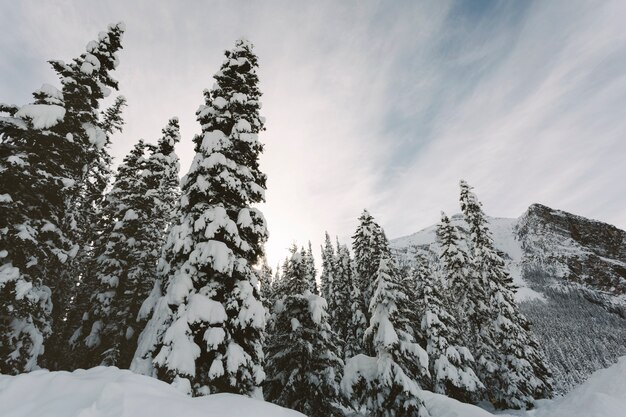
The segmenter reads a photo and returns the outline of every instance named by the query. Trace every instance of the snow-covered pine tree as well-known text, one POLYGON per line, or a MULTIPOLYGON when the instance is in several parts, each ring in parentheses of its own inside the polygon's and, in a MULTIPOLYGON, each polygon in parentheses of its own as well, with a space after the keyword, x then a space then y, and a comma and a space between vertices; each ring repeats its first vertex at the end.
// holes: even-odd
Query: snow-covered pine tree
POLYGON ((340 392, 340 385, 343 363, 339 356, 338 348, 335 343, 336 335, 331 329, 328 319, 326 300, 309 290, 310 281, 307 269, 302 267, 302 254, 293 248, 291 257, 284 271, 283 275, 288 293, 276 302, 276 306, 273 316, 273 326, 267 349, 267 378, 264 390, 268 401, 299 411, 311 417, 344 416, 340 406, 346 403, 340 392))
POLYGON ((408 315, 408 297, 395 269, 393 261, 387 251, 382 251, 375 282, 375 289, 370 305, 370 323, 365 335, 366 341, 375 357, 360 354, 348 360, 342 385, 346 394, 352 398, 358 408, 365 408, 367 415, 375 417, 425 417, 429 415, 420 396, 421 388, 418 381, 428 378, 428 354, 413 340, 408 315))
POLYGON ((422 319, 426 311, 426 306, 423 298, 419 294, 419 290, 423 282, 427 280, 432 274, 432 264, 426 254, 418 251, 415 255, 414 265, 409 270, 404 272, 403 281, 403 285, 407 288, 409 312, 408 313, 408 318, 411 324, 412 332, 415 341, 422 346, 426 347, 426 340, 421 329, 422 319))
POLYGON ((266 309, 269 313, 271 309, 272 299, 272 290, 271 290, 273 282, 272 281, 272 269, 269 267, 265 258, 263 258, 259 272, 259 290, 262 301, 266 309))
POLYGON ((149 230, 151 213, 150 207, 145 197, 148 190, 143 179, 143 174, 146 164, 146 145, 141 139, 125 158, 120 166, 112 189, 107 196, 103 209, 104 215, 99 227, 101 234, 94 245, 94 258, 88 274, 84 277, 75 306, 82 311, 82 321, 72 337, 71 344, 75 346, 75 351, 72 356, 76 367, 86 368, 102 364, 120 366, 120 345, 125 342, 128 321, 132 320, 133 300, 125 299, 124 306, 116 302, 116 298, 122 296, 125 291, 138 292, 134 301, 136 311, 147 294, 141 287, 147 285, 141 280, 148 280, 149 292, 154 274, 150 265, 150 259, 155 266, 156 260, 145 252, 149 244, 148 239, 154 238, 154 232, 149 230))
MULTIPOLYGON (((69 353, 73 343, 68 343, 77 329, 81 326, 83 316, 91 307, 89 289, 94 290, 95 282, 89 282, 94 256, 94 245, 101 236, 103 226, 107 228, 111 220, 104 207, 107 203, 102 194, 110 182, 112 158, 109 152, 110 136, 116 132, 122 132, 123 123, 122 112, 127 103, 125 97, 119 95, 112 105, 102 112, 99 127, 107 136, 105 145, 97 151, 97 156, 88 170, 92 172, 86 175, 80 187, 80 196, 76 204, 67 210, 65 222, 68 226, 74 242, 81 248, 71 262, 61 272, 63 277, 60 281, 73 286, 65 296, 71 298, 71 303, 64 303, 64 312, 58 311, 60 318, 50 339, 50 347, 45 351, 46 366, 52 369, 75 369, 81 362, 76 352, 69 353), (80 280, 80 286, 76 284, 80 280)), ((86 359, 83 354, 81 360, 86 359)))
POLYGON ((429 359, 430 381, 431 385, 429 388, 434 392, 446 395, 464 402, 474 402, 480 399, 480 391, 484 388, 473 370, 474 360, 469 350, 460 343, 460 330, 454 317, 450 312, 452 308, 451 299, 445 295, 445 289, 442 281, 432 273, 420 274, 416 290, 420 306, 423 310, 421 317, 421 329, 429 359))
POLYGON ((280 264, 277 264, 273 279, 272 278, 270 291, 271 297, 271 305, 281 296, 281 286, 283 281, 282 277, 280 264))
POLYGON ((178 158, 173 148, 180 140, 178 119, 172 117, 162 132, 156 146, 139 143, 120 167, 117 180, 107 198, 111 203, 106 207, 108 224, 96 245, 96 260, 93 269, 96 285, 90 297, 92 312, 87 316, 90 324, 85 328, 83 323, 84 350, 92 351, 86 366, 101 364, 128 368, 137 346, 137 337, 144 323, 137 323, 140 307, 152 290, 157 273, 156 268, 165 231, 171 220, 179 194, 178 183, 178 158), (150 151, 149 157, 144 157, 145 149, 150 151))
MULTIPOLYGON (((364 343, 365 330, 367 329, 368 323, 365 311, 363 311, 363 298, 356 280, 353 280, 350 286, 350 317, 349 326, 345 335, 344 354, 345 359, 351 358, 363 352, 365 348, 364 343)), ((353 268, 353 277, 355 276, 353 268)))
POLYGON ((128 368, 135 351, 137 336, 144 323, 137 322, 140 307, 150 293, 155 281, 157 263, 166 228, 170 221, 178 195, 178 158, 173 148, 180 139, 178 121, 173 117, 162 131, 162 136, 156 145, 147 145, 140 141, 125 159, 119 169, 112 190, 106 197, 99 226, 100 234, 94 245, 94 258, 85 276, 75 303, 82 318, 70 340, 75 349, 73 356, 74 366, 88 367, 102 364, 128 368), (149 157, 145 155, 147 150, 151 151, 149 157))
POLYGON ((306 250, 303 246, 302 250, 302 254, 303 266, 306 279, 310 286, 309 290, 314 294, 319 294, 316 278, 317 271, 316 271, 314 258, 310 241, 306 250))
MULTIPOLYGON (((107 132, 100 127, 99 101, 118 86, 109 74, 118 63, 116 55, 124 29, 123 24, 117 24, 102 32, 98 40, 88 43, 86 52, 69 64, 56 61, 50 62, 61 79, 62 91, 46 84, 34 94, 36 102, 21 107, 1 106, 0 111, 10 115, 0 121, 0 152, 2 183, 6 185, 0 208, 0 252, 2 260, 0 286, 0 355, 1 359, 0 372, 13 373, 30 370, 37 366, 38 357, 44 352, 45 341, 54 327, 56 335, 62 333, 62 325, 74 290, 76 277, 66 271, 71 270, 71 263, 83 241, 82 236, 90 226, 73 215, 73 209, 88 213, 85 201, 94 202, 102 195, 96 191, 107 179, 107 161, 102 150, 108 139, 107 132)), ((59 356, 56 342, 47 349, 49 363, 55 365, 59 356)))
POLYGON ((528 408, 533 406, 535 399, 550 397, 552 393, 552 384, 551 373, 538 344, 530 332, 530 324, 522 314, 514 298, 515 288, 512 279, 506 270, 504 261, 495 248, 486 217, 477 198, 468 184, 463 179, 460 183, 461 192, 460 196, 461 208, 469 228, 472 278, 482 286, 485 295, 479 294, 475 299, 473 294, 467 296, 470 309, 470 323, 474 328, 475 344, 471 347, 477 360, 476 373, 487 388, 487 397, 497 408, 528 408))
MULTIPOLYGON (((387 240, 382 229, 367 210, 364 210, 359 218, 359 224, 353 238, 353 247, 356 277, 356 281, 362 294, 366 312, 368 310, 369 302, 374 291, 374 282, 378 268, 380 259, 384 250, 388 250, 387 240)), ((388 251, 385 255, 389 255, 388 251)))
MULTIPOLYGON (((90 245, 95 238, 96 223, 100 217, 100 206, 106 187, 110 184, 112 159, 109 153, 110 135, 121 127, 121 113, 125 104, 125 98, 118 98, 110 108, 101 113, 99 109, 101 101, 110 95, 112 89, 118 90, 118 82, 110 75, 119 63, 117 52, 122 48, 121 41, 126 26, 122 23, 109 25, 107 32, 99 32, 98 39, 87 44, 85 53, 68 63, 58 60, 49 62, 60 78, 66 110, 64 122, 73 141, 80 144, 80 152, 72 155, 76 172, 80 172, 74 187, 75 198, 67 200, 64 227, 75 243, 81 248, 73 260, 63 271, 63 279, 58 280, 61 291, 53 291, 55 334, 66 334, 58 325, 67 323, 66 316, 70 307, 70 301, 75 295, 77 282, 90 255, 90 245)), ((45 355, 48 362, 68 363, 67 356, 66 343, 59 343, 64 348, 60 350, 56 346, 45 355)))
POLYGON ((336 264, 335 252, 330 239, 328 232, 325 232, 325 237, 324 244, 321 248, 322 260, 322 268, 320 280, 320 295, 326 299, 328 303, 328 311, 332 321, 335 309, 334 301, 332 297, 333 289, 333 283, 335 271, 335 262, 336 264))
POLYGON ((144 333, 136 357, 152 353, 159 378, 170 381, 188 378, 196 395, 224 392, 261 396, 260 385, 264 379, 262 346, 265 323, 265 309, 259 299, 258 280, 252 268, 263 254, 263 245, 267 238, 265 220, 261 212, 250 206, 264 201, 266 177, 259 169, 258 157, 264 148, 257 138, 265 123, 259 114, 261 94, 258 87, 257 60, 248 41, 239 40, 233 49, 226 51, 226 59, 215 76, 216 83, 212 89, 205 91, 205 103, 196 113, 202 128, 202 134, 194 138, 196 155, 189 172, 182 181, 182 195, 180 201, 180 217, 169 233, 164 249, 169 262, 164 302, 159 302, 144 333))
MULTIPOLYGON (((175 217, 176 208, 180 199, 179 175, 180 167, 178 156, 175 152, 175 146, 180 140, 180 130, 178 118, 173 116, 162 130, 162 134, 157 143, 156 147, 150 145, 150 155, 146 163, 144 178, 148 194, 146 198, 150 201, 153 213, 151 223, 160 232, 160 236, 163 236, 175 217)), ((152 243, 151 251, 157 251, 152 255, 156 257, 160 250, 163 238, 152 243)))
MULTIPOLYGON (((362 298, 362 304, 360 309, 366 318, 366 322, 369 322, 369 304, 374 291, 374 283, 380 260, 382 256, 391 256, 387 239, 382 228, 376 223, 374 219, 368 211, 365 209, 359 218, 359 225, 353 237, 354 267, 355 265, 355 281, 362 298)), ((354 329, 357 333, 361 331, 354 329)))
MULTIPOLYGON (((356 348, 346 348, 347 342, 354 343, 353 337, 355 337, 352 327, 351 291, 353 284, 353 268, 352 261, 348 247, 337 242, 337 252, 335 266, 335 270, 332 294, 328 297, 333 300, 334 310, 332 317, 331 324, 332 328, 337 332, 342 349, 342 353, 346 359, 346 349, 352 355, 354 351, 360 351, 362 343, 357 344, 356 348)), ((358 329, 364 329, 363 323, 359 323, 358 329)), ((362 321, 365 316, 361 315, 362 321)))
POLYGON ((467 312, 464 310, 468 303, 467 299, 469 295, 468 287, 477 282, 472 280, 470 273, 470 261, 466 252, 461 245, 462 238, 458 230, 451 222, 449 217, 443 212, 441 214, 441 220, 436 229, 436 233, 438 245, 438 258, 445 281, 445 286, 448 291, 450 301, 455 308, 453 314, 457 321, 459 328, 467 328, 467 312))

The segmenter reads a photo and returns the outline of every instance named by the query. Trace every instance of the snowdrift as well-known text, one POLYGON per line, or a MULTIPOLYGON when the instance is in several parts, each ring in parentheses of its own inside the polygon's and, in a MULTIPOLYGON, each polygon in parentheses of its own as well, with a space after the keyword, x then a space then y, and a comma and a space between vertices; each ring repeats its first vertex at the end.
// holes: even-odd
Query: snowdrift
POLYGON ((528 413, 534 417, 626 417, 626 355, 619 359, 618 363, 608 368, 599 370, 592 374, 586 382, 574 389, 564 397, 551 401, 541 401, 535 414, 528 413))
POLYGON ((205 397, 191 398, 180 392, 170 385, 158 380, 113 367, 98 367, 87 370, 78 370, 74 372, 59 372, 37 371, 16 376, 0 376, 0 417, 179 417, 304 417, 300 413, 265 402, 231 394, 218 394, 205 397))
MULTIPOLYGON (((80 370, 73 372, 59 372, 37 371, 17 376, 0 376, 0 417, 135 417, 139 416, 162 417, 304 417, 300 413, 273 405, 269 403, 231 394, 221 394, 195 398, 190 398, 164 382, 113 367, 99 367, 88 370, 80 370)), ((626 417, 626 357, 621 357, 618 363, 607 369, 597 371, 588 380, 565 397, 554 400, 540 401, 536 410, 528 412, 516 411, 497 413, 499 417, 511 416, 522 417, 626 417)), ((488 417, 494 415, 478 407, 462 403, 441 395, 424 392, 426 406, 432 417, 488 417)))
MULTIPOLYGON (((608 368, 597 371, 584 383, 570 392, 567 396, 551 400, 540 400, 535 410, 527 411, 510 410, 494 414, 499 417, 626 417, 626 356, 619 358, 618 363, 608 368)), ((489 417, 494 415, 478 407, 462 403, 441 395, 425 392, 425 403, 432 417, 489 417)))

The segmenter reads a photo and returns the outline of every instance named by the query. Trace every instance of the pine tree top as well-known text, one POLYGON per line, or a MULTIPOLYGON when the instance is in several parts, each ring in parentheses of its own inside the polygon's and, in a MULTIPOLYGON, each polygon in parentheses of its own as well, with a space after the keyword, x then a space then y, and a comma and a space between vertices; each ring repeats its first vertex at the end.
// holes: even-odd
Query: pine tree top
POLYGON ((118 89, 118 83, 111 75, 111 71, 115 69, 119 63, 117 53, 122 47, 121 42, 126 26, 121 22, 116 24, 111 24, 106 31, 99 34, 97 40, 88 42, 85 52, 68 64, 59 60, 49 61, 53 68, 61 77, 65 100, 71 111, 81 114, 82 122, 92 121, 95 116, 90 110, 98 108, 98 100, 108 96, 112 89, 118 89))

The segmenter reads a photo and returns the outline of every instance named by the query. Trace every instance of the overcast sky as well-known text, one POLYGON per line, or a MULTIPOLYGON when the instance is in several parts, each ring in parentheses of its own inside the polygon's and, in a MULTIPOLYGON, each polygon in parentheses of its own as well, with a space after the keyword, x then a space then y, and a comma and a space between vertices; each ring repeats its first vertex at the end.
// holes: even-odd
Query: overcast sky
POLYGON ((268 221, 271 236, 267 251, 272 266, 284 257, 291 242, 320 244, 325 230, 347 243, 362 210, 367 207, 392 238, 408 234, 437 222, 441 210, 458 213, 458 180, 463 177, 473 185, 488 215, 517 218, 534 202, 626 227, 626 1, 339 1, 181 1, 61 1, 47 2, 0 0, 0 101, 23 105, 43 82, 59 85, 45 60, 70 59, 84 51, 84 46, 111 22, 125 21, 127 28, 116 76, 129 103, 124 133, 115 137, 112 151, 118 162, 139 138, 155 142, 169 117, 177 115, 181 122, 182 143, 177 147, 183 175, 193 159, 192 136, 200 131, 194 112, 202 102, 202 90, 213 85, 212 77, 223 60, 223 52, 242 36, 251 40, 259 57, 263 108, 268 130, 260 136, 266 147, 261 166, 268 175, 267 203, 262 207, 268 221))

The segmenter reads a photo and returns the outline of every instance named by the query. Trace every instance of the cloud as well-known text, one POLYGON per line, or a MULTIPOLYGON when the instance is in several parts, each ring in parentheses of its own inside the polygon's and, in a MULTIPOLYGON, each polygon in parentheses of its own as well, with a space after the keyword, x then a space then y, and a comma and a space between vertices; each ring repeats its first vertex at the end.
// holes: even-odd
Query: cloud
POLYGON ((626 36, 620 17, 625 15, 623 1, 595 4, 564 2, 486 2, 482 8, 454 2, 206 2, 58 2, 48 4, 24 1, 7 4, 0 21, 8 36, 0 40, 0 77, 18 81, 1 84, 1 101, 26 102, 29 92, 55 79, 43 61, 55 58, 71 59, 108 23, 123 20, 128 26, 117 77, 129 102, 125 132, 114 139, 113 153, 119 161, 140 137, 154 142, 170 116, 180 116, 183 141, 178 148, 184 174, 193 158, 192 136, 199 131, 194 112, 202 102, 202 90, 213 85, 212 75, 220 66, 224 51, 243 35, 254 41, 260 61, 260 75, 267 129, 260 137, 267 145, 261 164, 268 176, 267 203, 262 206, 270 227, 269 256, 272 267, 284 257, 291 242, 321 244, 325 229, 348 243, 361 209, 368 207, 392 237, 411 233, 436 221, 440 210, 457 211, 457 182, 462 177, 473 183, 491 215, 517 216, 534 201, 626 226, 626 182, 624 133, 626 36))
MULTIPOLYGON (((623 122, 626 96, 626 79, 620 71, 626 64, 626 31, 619 17, 626 12, 624 2, 605 2, 600 5, 548 2, 536 2, 523 13, 523 19, 509 28, 499 28, 498 36, 507 41, 505 50, 495 41, 477 45, 469 44, 450 60, 473 63, 476 56, 499 57, 485 69, 477 62, 470 65, 465 74, 468 82, 456 81, 445 88, 467 92, 443 104, 430 122, 427 145, 414 154, 403 170, 392 177, 381 210, 392 236, 416 230, 433 222, 439 209, 457 212, 457 183, 459 178, 466 178, 475 186, 489 213, 498 216, 518 216, 534 201, 622 226, 626 225, 626 165, 624 161, 626 154, 626 126, 623 122)), ((492 27, 493 22, 482 22, 488 27, 474 26, 469 40, 492 27)), ((447 84, 447 77, 435 82, 447 84)))

